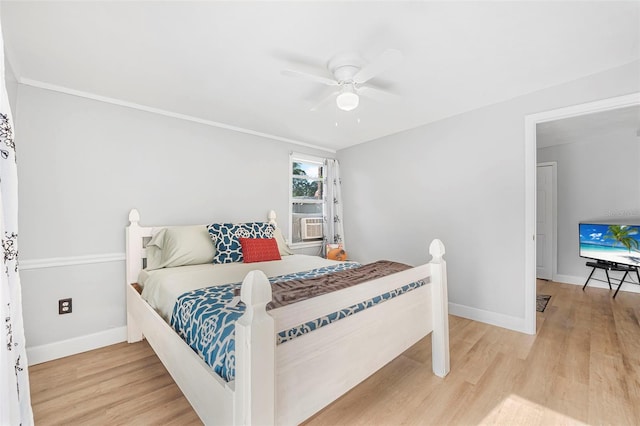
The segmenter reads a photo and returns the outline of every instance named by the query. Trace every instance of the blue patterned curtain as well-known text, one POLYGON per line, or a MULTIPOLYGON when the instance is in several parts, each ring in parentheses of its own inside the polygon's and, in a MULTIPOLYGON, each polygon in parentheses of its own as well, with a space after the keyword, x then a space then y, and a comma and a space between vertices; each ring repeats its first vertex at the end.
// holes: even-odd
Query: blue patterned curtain
POLYGON ((344 238, 342 205, 341 184, 339 165, 338 161, 334 159, 326 159, 326 165, 327 181, 325 193, 326 197, 324 223, 324 244, 341 244, 345 248, 344 238))
POLYGON ((2 331, 0 335, 0 425, 20 425, 25 426, 34 424, 30 401, 30 394, 23 324, 20 278, 18 268, 18 244, 17 211, 18 205, 17 170, 12 118, 5 83, 4 50, 2 37, 0 28, 0 235, 4 254, 2 267, 0 271, 0 314, 2 331))

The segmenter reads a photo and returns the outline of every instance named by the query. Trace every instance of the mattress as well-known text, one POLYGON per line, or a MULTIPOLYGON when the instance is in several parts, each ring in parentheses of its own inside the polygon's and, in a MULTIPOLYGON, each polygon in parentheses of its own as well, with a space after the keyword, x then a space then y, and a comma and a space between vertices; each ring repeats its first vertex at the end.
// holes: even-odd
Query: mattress
POLYGON ((162 317, 165 321, 170 322, 174 306, 178 297, 187 292, 206 287, 241 282, 250 271, 259 269, 269 277, 301 272, 318 268, 339 264, 340 262, 325 259, 317 256, 301 255, 282 256, 282 260, 254 263, 203 264, 160 269, 150 271, 142 270, 139 276, 139 284, 143 287, 142 296, 162 317))

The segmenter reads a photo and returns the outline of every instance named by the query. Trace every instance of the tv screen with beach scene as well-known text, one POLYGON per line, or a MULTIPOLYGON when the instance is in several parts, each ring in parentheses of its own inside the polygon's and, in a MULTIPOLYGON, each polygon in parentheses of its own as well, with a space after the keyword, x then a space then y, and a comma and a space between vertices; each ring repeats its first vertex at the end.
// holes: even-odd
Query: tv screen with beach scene
POLYGON ((623 223, 593 223, 594 221, 579 223, 579 253, 581 257, 639 267, 640 263, 640 218, 632 224, 630 220, 619 221, 623 223))

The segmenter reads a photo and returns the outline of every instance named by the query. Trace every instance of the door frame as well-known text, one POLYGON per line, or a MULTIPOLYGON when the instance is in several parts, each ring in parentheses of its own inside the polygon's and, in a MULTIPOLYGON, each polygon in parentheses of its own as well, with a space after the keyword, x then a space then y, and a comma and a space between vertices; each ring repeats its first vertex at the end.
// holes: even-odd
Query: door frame
MULTIPOLYGON (((557 274, 557 199, 557 161, 552 161, 548 162, 536 163, 536 172, 538 167, 552 166, 552 174, 551 189, 552 193, 551 220, 552 220, 551 231, 551 279, 555 281, 557 274)), ((536 225, 537 223, 537 216, 536 218, 536 225)))
POLYGON ((631 94, 577 105, 552 110, 525 116, 524 130, 525 134, 524 176, 525 180, 525 232, 524 236, 525 248, 525 266, 524 271, 525 293, 525 307, 524 332, 530 334, 536 334, 536 244, 535 240, 536 224, 536 173, 537 161, 536 124, 545 122, 626 107, 640 105, 640 92, 635 92, 631 94))

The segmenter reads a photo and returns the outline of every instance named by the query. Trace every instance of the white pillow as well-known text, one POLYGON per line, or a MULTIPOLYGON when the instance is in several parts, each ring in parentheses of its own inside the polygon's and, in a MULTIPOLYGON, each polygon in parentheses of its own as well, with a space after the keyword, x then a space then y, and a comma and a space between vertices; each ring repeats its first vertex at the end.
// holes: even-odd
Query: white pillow
POLYGON ((188 265, 212 263, 215 252, 215 248, 207 230, 207 226, 202 225, 194 226, 179 226, 163 228, 153 235, 147 246, 147 270, 188 265))
POLYGON ((146 268, 148 270, 152 270, 161 268, 162 258, 162 248, 166 228, 161 228, 154 233, 149 241, 146 246, 146 257, 147 255, 146 268))
POLYGON ((274 234, 274 238, 275 238, 278 246, 279 252, 281 256, 292 255, 294 254, 290 248, 287 244, 281 231, 280 228, 275 228, 274 234))

